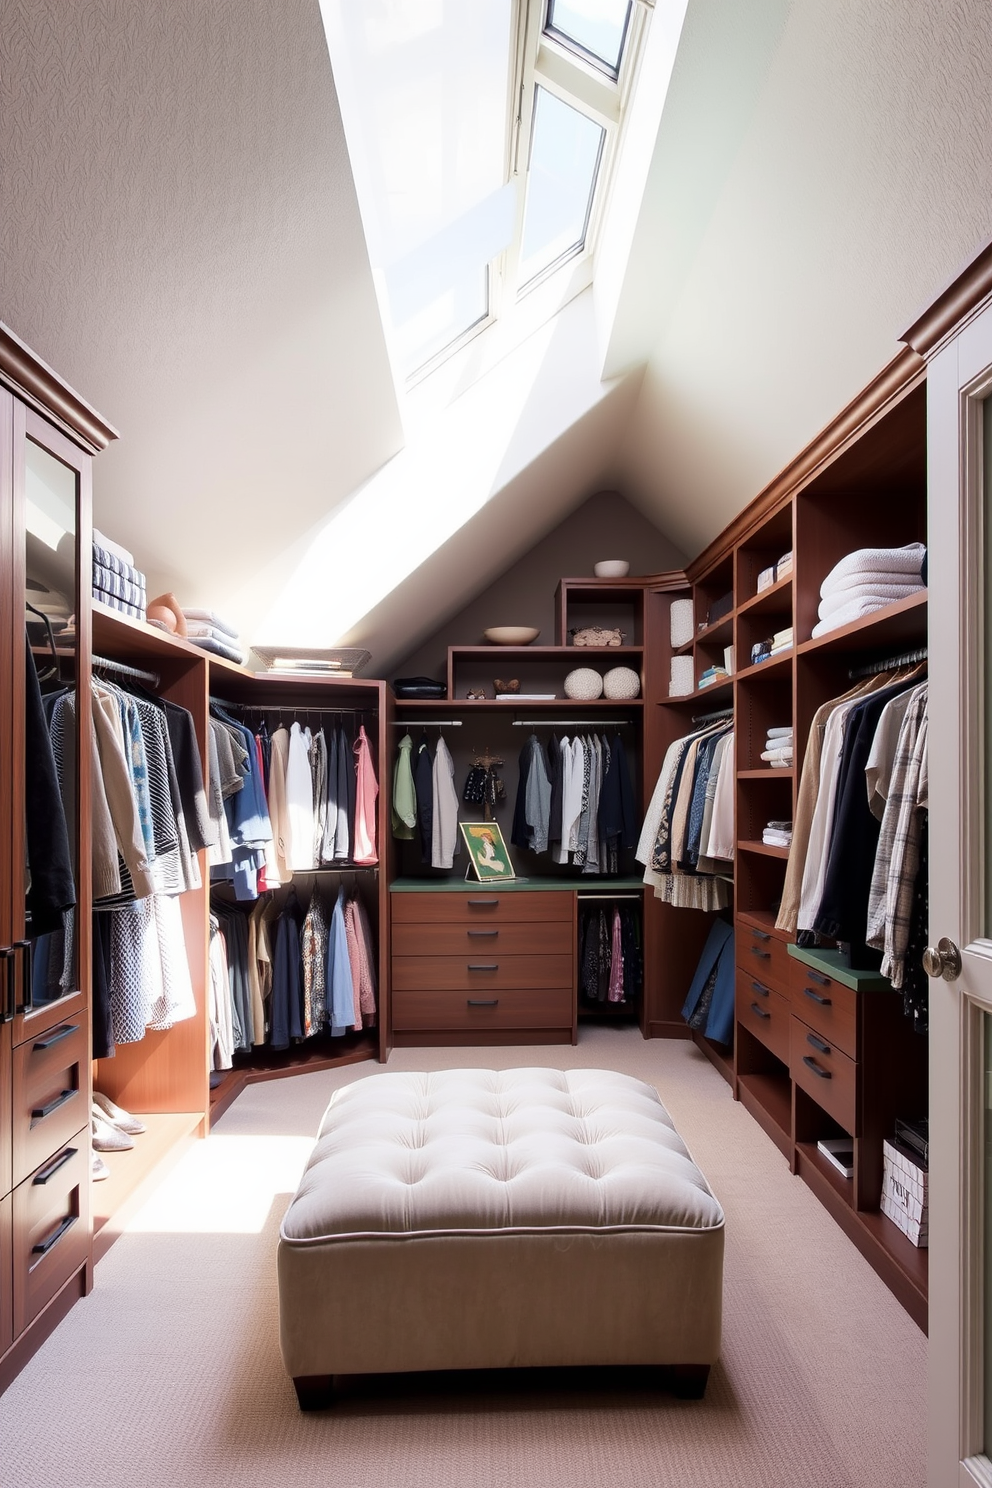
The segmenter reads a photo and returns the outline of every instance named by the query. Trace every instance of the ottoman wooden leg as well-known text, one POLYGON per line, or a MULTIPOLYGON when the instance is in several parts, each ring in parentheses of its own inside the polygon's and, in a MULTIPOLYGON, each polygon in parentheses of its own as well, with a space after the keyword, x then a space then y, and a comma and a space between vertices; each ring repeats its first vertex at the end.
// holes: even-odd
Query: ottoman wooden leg
POLYGON ((332 1406, 334 1398, 334 1375, 318 1375, 316 1376, 298 1376, 293 1379, 301 1411, 313 1411, 326 1409, 332 1406))
POLYGON ((669 1389, 680 1399, 701 1399, 704 1395, 710 1370, 710 1365, 684 1365, 672 1367, 669 1377, 669 1389))

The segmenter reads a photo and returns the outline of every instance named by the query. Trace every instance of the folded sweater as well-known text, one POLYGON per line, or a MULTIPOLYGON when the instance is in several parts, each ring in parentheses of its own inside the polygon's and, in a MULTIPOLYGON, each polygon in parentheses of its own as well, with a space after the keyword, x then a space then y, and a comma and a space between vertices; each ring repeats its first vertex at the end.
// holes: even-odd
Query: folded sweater
POLYGON ((820 594, 824 597, 842 587, 845 581, 873 574, 903 574, 919 579, 926 554, 925 544, 917 542, 894 548, 867 548, 856 550, 840 560, 828 574, 821 585, 820 594))

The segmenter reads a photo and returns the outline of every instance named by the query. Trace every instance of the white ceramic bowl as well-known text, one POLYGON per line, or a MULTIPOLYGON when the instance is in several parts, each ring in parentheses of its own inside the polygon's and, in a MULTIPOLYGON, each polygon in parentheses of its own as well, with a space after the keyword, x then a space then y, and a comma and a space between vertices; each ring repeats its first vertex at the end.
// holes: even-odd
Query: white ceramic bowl
POLYGON ((627 576, 630 566, 629 562, 624 560, 606 560, 595 563, 594 568, 595 577, 607 579, 613 578, 618 579, 627 576))
POLYGON ((486 629, 483 637, 492 644, 506 646, 525 646, 534 641, 540 633, 538 628, 517 626, 503 626, 486 629))

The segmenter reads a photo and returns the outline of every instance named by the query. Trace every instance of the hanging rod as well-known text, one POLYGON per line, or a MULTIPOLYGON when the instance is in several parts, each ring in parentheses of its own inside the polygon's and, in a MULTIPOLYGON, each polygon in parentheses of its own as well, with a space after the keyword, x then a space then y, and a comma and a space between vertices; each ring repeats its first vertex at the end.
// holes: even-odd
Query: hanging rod
POLYGON ((611 902, 619 900, 641 900, 643 895, 639 892, 632 892, 610 893, 606 890, 591 892, 584 892, 580 890, 577 893, 577 899, 581 902, 611 902))
POLYGON ((392 726, 409 730, 419 728, 461 727, 464 720, 417 719, 419 720, 392 720, 392 726))
POLYGON ((308 704, 280 704, 228 702, 211 696, 209 700, 211 706, 239 713, 290 715, 322 715, 333 716, 345 714, 356 716, 366 716, 377 711, 373 708, 336 707, 312 706, 308 704))
POLYGON ((733 706, 702 715, 693 716, 691 720, 692 724, 699 725, 724 719, 732 719, 734 715, 734 711, 733 706))
POLYGON ((583 718, 551 718, 547 717, 540 719, 516 719, 511 722, 511 727, 546 727, 550 726, 569 727, 631 726, 634 721, 630 719, 600 718, 593 719, 583 718))
POLYGON ((849 680, 854 680, 876 675, 888 670, 917 663, 928 659, 928 646, 923 646, 909 650, 853 668, 849 672, 849 680))
POLYGON ((161 683, 159 674, 137 668, 115 660, 94 655, 90 658, 93 669, 110 671, 127 678, 145 683, 151 687, 157 689, 161 683))

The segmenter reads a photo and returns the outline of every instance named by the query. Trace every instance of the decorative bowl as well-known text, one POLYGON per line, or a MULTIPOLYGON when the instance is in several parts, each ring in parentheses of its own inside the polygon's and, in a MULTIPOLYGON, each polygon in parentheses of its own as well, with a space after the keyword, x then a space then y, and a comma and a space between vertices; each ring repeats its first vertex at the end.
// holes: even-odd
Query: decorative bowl
POLYGON ((540 632, 538 628, 519 626, 502 626, 490 628, 484 631, 484 638, 489 642, 495 645, 510 646, 526 646, 536 639, 540 632))
POLYGON ((629 562, 625 560, 604 560, 594 564, 594 573, 596 577, 606 579, 619 579, 627 576, 630 566, 629 562))

